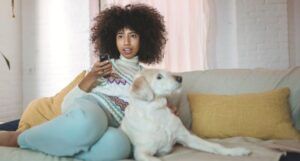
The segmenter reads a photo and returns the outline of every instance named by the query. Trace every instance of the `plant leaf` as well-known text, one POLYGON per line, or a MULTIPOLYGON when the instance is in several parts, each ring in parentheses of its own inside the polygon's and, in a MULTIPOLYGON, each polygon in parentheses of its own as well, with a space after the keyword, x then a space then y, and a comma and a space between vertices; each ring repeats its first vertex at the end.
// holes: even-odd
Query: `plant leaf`
POLYGON ((10 70, 10 62, 6 56, 1 52, 1 54, 5 60, 9 70, 10 70))

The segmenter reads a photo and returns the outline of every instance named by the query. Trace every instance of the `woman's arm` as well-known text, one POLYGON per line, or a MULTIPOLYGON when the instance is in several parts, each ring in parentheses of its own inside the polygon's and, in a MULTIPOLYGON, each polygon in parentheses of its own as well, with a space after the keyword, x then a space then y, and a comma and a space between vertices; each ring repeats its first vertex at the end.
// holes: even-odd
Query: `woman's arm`
POLYGON ((75 100, 76 99, 85 95, 91 91, 96 85, 98 83, 97 80, 100 77, 102 77, 110 74, 112 70, 112 64, 107 61, 103 62, 96 62, 93 66, 92 68, 75 88, 70 91, 64 98, 64 100, 62 104, 61 109, 63 113, 72 108, 72 104, 75 100))
POLYGON ((92 68, 83 79, 79 84, 78 87, 82 90, 86 92, 90 92, 96 85, 97 83, 97 79, 100 77, 102 77, 110 74, 112 70, 112 66, 110 62, 109 61, 106 61, 102 62, 96 62, 93 66, 92 68))
POLYGON ((172 104, 168 102, 167 105, 170 110, 177 116, 179 116, 179 112, 177 107, 174 105, 172 105, 172 104))

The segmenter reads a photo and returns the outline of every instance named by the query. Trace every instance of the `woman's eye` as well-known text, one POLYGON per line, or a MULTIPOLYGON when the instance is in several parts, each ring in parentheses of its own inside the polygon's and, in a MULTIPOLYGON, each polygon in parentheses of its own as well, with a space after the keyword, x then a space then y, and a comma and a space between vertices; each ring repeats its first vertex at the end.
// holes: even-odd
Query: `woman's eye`
POLYGON ((117 37, 118 39, 123 37, 123 35, 117 35, 117 37))
POLYGON ((136 34, 132 34, 131 37, 133 38, 137 38, 137 35, 136 34))
POLYGON ((158 74, 157 77, 158 80, 162 79, 162 75, 160 74, 158 74))

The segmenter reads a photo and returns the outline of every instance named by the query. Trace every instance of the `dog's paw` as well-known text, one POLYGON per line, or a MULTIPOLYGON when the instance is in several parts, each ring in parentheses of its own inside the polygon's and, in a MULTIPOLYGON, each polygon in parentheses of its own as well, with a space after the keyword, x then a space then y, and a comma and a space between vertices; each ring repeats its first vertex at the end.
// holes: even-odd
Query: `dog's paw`
POLYGON ((244 156, 252 154, 250 153, 252 152, 248 149, 240 147, 235 147, 237 148, 231 148, 227 150, 226 149, 226 154, 224 155, 235 156, 244 156))

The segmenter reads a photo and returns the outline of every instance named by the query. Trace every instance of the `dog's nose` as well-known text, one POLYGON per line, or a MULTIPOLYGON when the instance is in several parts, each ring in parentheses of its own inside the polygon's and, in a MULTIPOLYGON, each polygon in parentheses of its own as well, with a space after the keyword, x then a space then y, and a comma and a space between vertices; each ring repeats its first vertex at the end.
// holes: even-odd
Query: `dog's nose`
POLYGON ((175 80, 179 83, 182 83, 182 77, 180 76, 174 76, 175 80))

